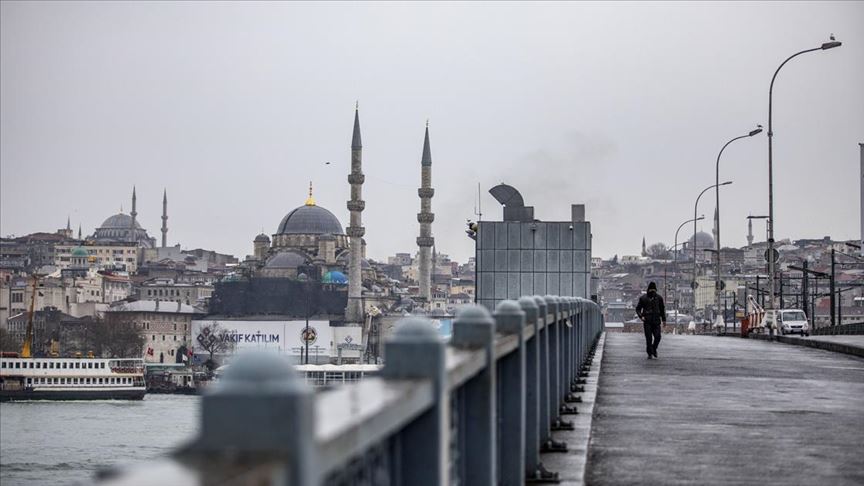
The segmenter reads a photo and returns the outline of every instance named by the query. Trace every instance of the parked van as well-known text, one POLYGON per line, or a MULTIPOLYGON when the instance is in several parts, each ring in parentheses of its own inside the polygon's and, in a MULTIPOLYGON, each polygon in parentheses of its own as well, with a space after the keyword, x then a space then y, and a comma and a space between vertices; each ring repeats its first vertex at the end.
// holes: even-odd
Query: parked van
POLYGON ((807 317, 803 311, 798 309, 785 309, 777 311, 779 328, 780 328, 782 334, 800 334, 803 336, 809 336, 810 328, 807 317))

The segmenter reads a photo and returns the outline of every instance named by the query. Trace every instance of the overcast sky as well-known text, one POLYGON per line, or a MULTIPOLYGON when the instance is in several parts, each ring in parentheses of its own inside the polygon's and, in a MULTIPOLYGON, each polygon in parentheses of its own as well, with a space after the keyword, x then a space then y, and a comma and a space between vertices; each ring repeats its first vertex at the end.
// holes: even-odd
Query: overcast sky
MULTIPOLYGON (((789 54, 825 43, 832 32, 844 46, 795 58, 779 74, 774 96, 776 237, 859 238, 859 144, 864 135, 864 2, 543 4, 494 3, 317 4, 1 2, 0 13, 0 235, 19 235, 65 227, 67 215, 89 235, 108 215, 129 210, 132 185, 137 185, 139 222, 158 240, 163 187, 169 195, 169 242, 247 256, 258 232, 273 233, 284 214, 305 201, 308 182, 312 179, 318 204, 331 210, 347 227, 351 131, 355 99, 359 100, 362 130, 366 240, 370 257, 381 259, 398 251, 416 251, 420 161, 425 121, 431 121, 436 248, 462 261, 474 253, 473 242, 464 235, 464 221, 473 217, 479 181, 484 219, 501 219, 501 209, 486 191, 502 181, 514 185, 542 220, 568 220, 571 203, 585 203, 592 226, 595 257, 638 253, 642 237, 671 245, 677 225, 692 216, 696 195, 714 181, 715 156, 726 141, 767 122, 768 87, 774 70, 789 54)), ((735 181, 720 192, 723 245, 745 245, 746 215, 767 213, 767 138, 763 135, 731 144, 721 161, 721 178, 735 181)), ((710 232, 715 199, 707 193, 698 208, 710 232)), ((756 234, 764 238, 764 223, 756 223, 756 234)))

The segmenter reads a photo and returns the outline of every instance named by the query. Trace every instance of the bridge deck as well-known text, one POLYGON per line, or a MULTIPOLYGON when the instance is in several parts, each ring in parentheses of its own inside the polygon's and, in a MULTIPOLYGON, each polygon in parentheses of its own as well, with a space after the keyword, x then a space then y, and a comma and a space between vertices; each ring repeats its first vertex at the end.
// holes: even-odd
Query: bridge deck
POLYGON ((657 360, 646 360, 643 338, 638 334, 607 333, 585 482, 592 485, 653 484, 864 484, 864 360, 837 353, 761 341, 707 336, 663 336, 657 360))

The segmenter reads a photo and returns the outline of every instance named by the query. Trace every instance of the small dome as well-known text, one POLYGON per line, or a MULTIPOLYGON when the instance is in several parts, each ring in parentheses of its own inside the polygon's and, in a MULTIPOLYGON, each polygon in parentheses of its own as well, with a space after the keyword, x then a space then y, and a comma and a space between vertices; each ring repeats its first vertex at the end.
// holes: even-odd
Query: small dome
POLYGON ((264 242, 268 243, 270 242, 270 238, 266 234, 262 233, 255 237, 254 242, 264 242))
POLYGON ((269 259, 265 264, 265 269, 295 269, 300 266, 305 264, 307 260, 306 257, 294 252, 288 251, 286 252, 280 252, 269 259))
MULTIPOLYGON (((100 229, 127 229, 131 228, 132 222, 132 216, 122 213, 118 213, 107 218, 100 227, 100 229)), ((141 229, 140 225, 136 220, 135 225, 136 228, 141 229)))
MULTIPOLYGON (((346 251, 342 253, 337 257, 337 263, 345 266, 346 267, 350 266, 350 252, 346 251)), ((364 258, 361 258, 361 269, 367 270, 372 268, 372 267, 368 260, 364 258)))
POLYGON ((326 233, 343 235, 344 232, 340 222, 331 212, 324 208, 316 205, 305 205, 297 208, 288 213, 282 220, 277 230, 277 234, 326 234, 326 233))
POLYGON ((89 255, 88 251, 82 247, 78 246, 71 251, 71 256, 74 257, 88 257, 89 255))
POLYGON ((331 271, 326 273, 322 279, 322 283, 329 284, 348 284, 348 279, 342 272, 338 271, 331 271))

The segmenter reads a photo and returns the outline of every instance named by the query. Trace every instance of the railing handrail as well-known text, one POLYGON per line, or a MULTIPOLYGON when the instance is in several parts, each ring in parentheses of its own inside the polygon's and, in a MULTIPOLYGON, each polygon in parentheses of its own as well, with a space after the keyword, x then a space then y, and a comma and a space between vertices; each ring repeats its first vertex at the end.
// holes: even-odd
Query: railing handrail
MULTIPOLYGON (((380 375, 313 394, 310 388, 279 357, 267 355, 239 357, 211 393, 203 398, 201 435, 175 457, 205 479, 202 463, 217 461, 222 469, 233 460, 243 459, 237 469, 244 474, 262 474, 282 483, 316 486, 322 484, 352 484, 356 477, 386 477, 391 484, 441 484, 457 478, 462 484, 521 484, 527 479, 548 479, 554 474, 546 470, 538 456, 542 448, 567 447, 553 440, 549 431, 569 424, 562 416, 575 412, 572 396, 579 391, 580 372, 604 326, 598 304, 583 298, 534 297, 499 303, 494 316, 480 306, 468 306, 454 319, 452 342, 445 344, 424 318, 414 317, 402 321, 391 339, 385 342, 385 364, 380 375), (255 416, 246 425, 221 420, 242 409, 255 416), (260 470, 248 465, 258 458, 260 470)), ((135 473, 116 478, 119 485, 134 483, 135 473)))

